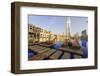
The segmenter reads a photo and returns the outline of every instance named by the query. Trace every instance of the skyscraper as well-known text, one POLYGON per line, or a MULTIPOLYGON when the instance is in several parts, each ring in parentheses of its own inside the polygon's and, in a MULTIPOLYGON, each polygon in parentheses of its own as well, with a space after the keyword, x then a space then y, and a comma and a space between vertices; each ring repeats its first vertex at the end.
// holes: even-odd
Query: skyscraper
POLYGON ((67 39, 69 39, 71 35, 70 32, 71 34, 71 22, 70 17, 66 17, 66 21, 67 19, 66 24, 66 31, 67 39))

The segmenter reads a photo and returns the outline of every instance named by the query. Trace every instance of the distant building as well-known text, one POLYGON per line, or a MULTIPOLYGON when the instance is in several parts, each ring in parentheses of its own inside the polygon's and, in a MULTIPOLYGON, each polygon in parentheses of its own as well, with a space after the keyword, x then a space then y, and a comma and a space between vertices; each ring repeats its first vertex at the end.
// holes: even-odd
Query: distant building
POLYGON ((67 35, 61 34, 63 35, 57 35, 57 41, 62 41, 65 42, 63 41, 67 39, 67 35))
POLYGON ((85 30, 84 29, 81 33, 81 39, 84 40, 82 39, 87 40, 88 38, 87 31, 85 30))
POLYGON ((56 39, 56 35, 54 33, 50 32, 50 38, 49 36, 50 40, 50 41, 54 39, 56 39))

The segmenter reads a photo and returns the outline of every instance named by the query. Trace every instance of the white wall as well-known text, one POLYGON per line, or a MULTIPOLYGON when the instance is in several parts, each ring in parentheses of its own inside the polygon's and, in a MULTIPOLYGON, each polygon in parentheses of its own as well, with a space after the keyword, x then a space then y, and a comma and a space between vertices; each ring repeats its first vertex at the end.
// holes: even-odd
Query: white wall
MULTIPOLYGON (((97 21, 100 21, 100 8, 99 4, 100 6, 100 0, 9 0, 11 1, 7 0, 1 0, 0 5, 0 76, 17 76, 11 73, 10 72, 10 63, 11 47, 10 49, 11 45, 11 42, 10 37, 11 39, 10 35, 11 37, 11 22, 10 24, 11 19, 10 10, 11 12, 10 7, 11 9, 10 4, 10 3, 14 1, 23 1, 27 2, 25 1, 32 2, 47 3, 53 3, 62 4, 81 5, 94 6, 98 6, 99 8, 99 13, 98 17, 99 17, 98 19, 99 20, 97 21)), ((89 70, 73 71, 58 72, 46 73, 30 74, 25 74, 27 75, 23 74, 26 76, 56 76, 54 75, 59 76, 93 76, 91 75, 99 76, 100 64, 100 59, 99 60, 99 66, 98 70, 89 70)), ((99 38, 98 42, 100 42, 100 35, 99 33, 98 40, 99 38)), ((100 28, 99 24, 100 24, 100 22, 99 22, 98 22, 98 29, 99 28, 100 28)), ((99 55, 100 53, 100 52, 99 50, 98 53, 99 55)), ((97 32, 100 33, 100 30, 97 32)), ((100 58, 100 56, 100 55, 97 57, 100 58)), ((22 76, 24 75, 20 75, 18 76, 22 76)), ((99 49, 100 51, 100 47, 99 49)))

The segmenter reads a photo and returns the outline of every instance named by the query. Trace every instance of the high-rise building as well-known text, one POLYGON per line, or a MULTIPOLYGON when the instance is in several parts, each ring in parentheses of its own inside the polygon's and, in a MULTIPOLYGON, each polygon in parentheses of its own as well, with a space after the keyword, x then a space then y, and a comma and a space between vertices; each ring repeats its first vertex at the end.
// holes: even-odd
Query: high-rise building
POLYGON ((71 22, 70 17, 66 17, 66 21, 67 19, 66 24, 66 31, 67 39, 69 39, 71 35, 71 22))
POLYGON ((86 29, 82 31, 81 34, 81 39, 86 40, 88 39, 88 37, 86 29))

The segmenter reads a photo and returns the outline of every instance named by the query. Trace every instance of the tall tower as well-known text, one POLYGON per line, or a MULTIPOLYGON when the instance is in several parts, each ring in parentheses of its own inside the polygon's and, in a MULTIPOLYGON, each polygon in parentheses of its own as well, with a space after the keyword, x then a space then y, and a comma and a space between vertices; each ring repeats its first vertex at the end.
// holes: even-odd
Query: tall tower
POLYGON ((71 33, 70 35, 71 31, 71 22, 70 17, 66 17, 67 22, 66 23, 66 31, 67 39, 70 39, 71 33))

